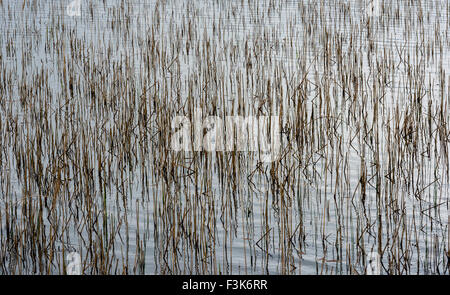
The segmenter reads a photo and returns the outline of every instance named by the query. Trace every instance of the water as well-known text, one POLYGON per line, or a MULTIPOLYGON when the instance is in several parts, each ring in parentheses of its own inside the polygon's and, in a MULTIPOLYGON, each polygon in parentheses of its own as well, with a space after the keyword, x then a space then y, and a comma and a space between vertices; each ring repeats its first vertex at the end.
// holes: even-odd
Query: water
POLYGON ((67 16, 68 1, 43 1, 26 2, 7 0, 0 3, 2 104, 0 111, 2 216, 2 273, 64 273, 64 256, 73 249, 81 254, 84 273, 243 274, 363 274, 369 252, 382 252, 383 273, 448 273, 445 254, 448 249, 448 133, 440 127, 448 123, 449 1, 397 2, 384 5, 391 18, 364 17, 365 1, 156 1, 81 1, 81 16, 67 16), (193 100, 195 105, 205 103, 207 112, 221 116, 243 105, 248 115, 278 113, 288 128, 300 119, 304 124, 306 141, 283 136, 282 150, 289 148, 288 155, 277 167, 258 163, 257 155, 244 153, 237 159, 225 153, 211 153, 207 158, 175 154, 169 148, 168 130, 160 130, 163 123, 184 111, 193 100), (38 235, 37 244, 54 250, 40 268, 33 254, 43 252, 26 239, 38 235), (407 124, 421 127, 418 147, 407 143, 407 124), (392 62, 389 74, 383 76, 382 62, 392 62), (443 114, 426 120, 428 112, 439 113, 443 114), (346 87, 344 81, 361 81, 346 87), (31 225, 42 230, 31 234, 31 225), (7 226, 15 231, 7 236, 7 226), (395 148, 393 142, 406 142, 395 148), (150 113, 145 121, 143 109, 150 113), (8 221, 7 214, 17 217, 8 221), (178 164, 171 170, 170 162, 178 164))

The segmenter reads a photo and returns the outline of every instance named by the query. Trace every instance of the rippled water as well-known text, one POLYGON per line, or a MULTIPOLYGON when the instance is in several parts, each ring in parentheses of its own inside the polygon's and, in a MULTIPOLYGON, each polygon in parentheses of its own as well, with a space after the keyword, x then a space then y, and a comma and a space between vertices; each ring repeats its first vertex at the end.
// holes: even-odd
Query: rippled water
MULTIPOLYGON (((292 164, 291 187, 282 192, 262 173, 252 178, 254 171, 261 168, 254 159, 241 166, 233 182, 221 179, 218 155, 211 153, 211 166, 199 166, 211 190, 200 191, 195 181, 166 184, 154 155, 158 150, 149 138, 149 155, 136 154, 136 164, 128 166, 112 154, 106 158, 113 176, 104 189, 93 194, 94 204, 98 205, 103 233, 93 233, 111 241, 106 251, 111 259, 110 273, 121 273, 125 264, 129 273, 258 273, 345 274, 364 273, 367 253, 383 251, 383 272, 400 273, 448 273, 445 254, 448 249, 448 157, 444 151, 450 146, 444 135, 427 145, 435 147, 427 159, 418 159, 407 171, 416 173, 398 179, 392 187, 384 184, 390 176, 388 140, 380 131, 380 158, 383 180, 374 181, 373 138, 361 138, 357 147, 350 144, 357 131, 347 118, 348 102, 341 103, 340 73, 346 72, 339 63, 336 48, 324 48, 327 38, 335 38, 343 52, 354 50, 361 52, 354 62, 360 66, 367 86, 377 79, 377 62, 391 60, 396 67, 384 90, 380 114, 374 112, 375 103, 367 105, 359 115, 364 116, 382 130, 396 116, 403 117, 414 95, 421 95, 434 106, 444 106, 443 119, 448 120, 450 54, 448 1, 396 2, 389 7, 393 19, 370 30, 364 12, 364 1, 227 1, 81 1, 81 16, 69 16, 66 9, 70 1, 4 1, 0 2, 0 43, 3 86, 2 94, 1 125, 13 120, 23 130, 22 138, 35 138, 43 117, 49 120, 55 141, 62 137, 66 105, 76 105, 75 123, 88 130, 88 161, 92 161, 92 187, 102 187, 97 156, 108 149, 96 151, 95 137, 102 141, 117 127, 118 116, 153 83, 152 94, 173 99, 172 106, 181 106, 190 95, 199 101, 216 94, 219 107, 231 109, 237 96, 252 106, 270 80, 278 80, 280 100, 289 101, 293 81, 307 80, 312 84, 304 93, 306 115, 315 111, 320 97, 330 94, 337 107, 330 116, 339 117, 343 123, 333 126, 343 142, 320 147, 309 156, 302 153, 286 161, 279 170, 292 164), (98 110, 92 99, 84 96, 89 90, 89 73, 96 73, 95 88, 102 83, 111 86, 125 71, 130 83, 129 88, 106 99, 115 105, 104 112, 98 110), (69 97, 63 90, 61 78, 69 67, 69 63, 76 94, 69 97), (31 115, 22 100, 34 100, 36 109, 48 106, 50 114, 31 115), (28 99, 20 86, 42 78, 49 89, 28 87, 28 99), (213 67, 220 81, 193 86, 192 79, 202 83, 213 67), (366 167, 369 180, 364 197, 360 192, 362 167, 366 167), (408 75, 419 71, 424 80, 413 84, 408 75), (162 58, 151 61, 150 48, 155 48, 162 58), (186 225, 195 230, 196 239, 184 233, 186 225), (332 87, 321 92, 318 81, 332 87), (251 58, 245 55, 246 48, 253 48, 251 58), (323 32, 307 33, 322 26, 323 32), (420 83, 423 93, 414 92, 420 83), (398 265, 391 265, 396 254, 398 265), (208 54, 204 51, 207 45, 212 49, 208 54)), ((74 174, 65 197, 55 201, 59 211, 56 218, 44 210, 50 244, 79 252, 84 260, 84 273, 102 272, 88 264, 93 255, 86 249, 107 246, 90 244, 92 230, 83 226, 85 220, 74 200, 86 197, 80 190, 77 194, 74 174), (62 234, 51 243, 53 218, 63 221, 56 231, 62 234)), ((25 194, 36 207, 39 196, 47 195, 37 184, 27 185, 18 171, 21 164, 11 137, 5 131, 1 161, 2 225, 7 227, 6 212, 11 203, 19 204, 25 194)), ((51 182, 54 172, 47 143, 42 143, 43 162, 51 182)), ((62 272, 63 253, 58 253, 50 270, 54 273, 62 272)), ((295 117, 299 109, 286 109, 281 116, 286 120, 295 117)), ((127 131, 132 145, 143 145, 134 131, 127 131)), ((37 273, 30 265, 10 272, 37 273)), ((11 253, 3 230, 2 253, 11 253)), ((126 142, 122 137, 120 130, 115 136, 118 143, 126 142)), ((412 161, 398 159, 399 165, 412 165, 412 161)), ((26 215, 24 207, 18 206, 18 216, 26 215)), ((125 119, 137 125, 137 116, 125 119)), ((382 24, 382 16, 369 18, 382 24)), ((270 171, 270 164, 263 164, 262 170, 270 171)))

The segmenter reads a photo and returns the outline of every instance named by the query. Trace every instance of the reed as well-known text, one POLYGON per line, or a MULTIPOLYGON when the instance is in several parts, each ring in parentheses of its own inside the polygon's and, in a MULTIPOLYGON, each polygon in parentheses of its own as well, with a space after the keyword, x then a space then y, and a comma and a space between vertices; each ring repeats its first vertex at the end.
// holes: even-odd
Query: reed
MULTIPOLYGON (((0 1, 0 274, 66 274, 68 252, 80 253, 83 274, 254 274, 365 274, 369 252, 379 254, 383 274, 449 274, 448 199, 450 191, 450 148, 449 2, 438 0, 420 1, 384 0, 380 16, 364 14, 365 1, 313 0, 197 1, 91 1, 82 7, 81 17, 66 15, 65 1, 0 1), (184 116, 193 123, 201 110, 202 119, 213 115, 225 121, 227 116, 278 116, 282 142, 279 155, 274 162, 264 162, 262 147, 253 152, 237 150, 235 131, 224 141, 236 143, 230 151, 196 150, 194 141, 188 151, 175 151, 170 143, 177 130, 172 127, 175 116, 184 116)), ((218 126, 208 125, 200 130, 202 135, 218 126)), ((191 125, 190 134, 193 139, 197 131, 191 125)))

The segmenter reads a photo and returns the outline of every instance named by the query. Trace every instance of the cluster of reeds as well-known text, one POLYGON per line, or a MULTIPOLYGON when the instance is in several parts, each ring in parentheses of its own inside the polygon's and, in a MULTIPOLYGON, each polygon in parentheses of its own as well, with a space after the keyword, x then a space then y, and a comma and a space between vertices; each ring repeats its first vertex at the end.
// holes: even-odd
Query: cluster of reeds
POLYGON ((67 253, 75 251, 81 255, 83 274, 120 274, 143 273, 180 274, 276 273, 285 274, 364 274, 370 251, 380 255, 382 274, 449 273, 448 201, 450 178, 449 49, 450 5, 448 1, 382 1, 380 16, 363 13, 368 1, 321 0, 187 1, 180 0, 128 1, 88 1, 82 5, 82 17, 69 17, 64 12, 69 1, 0 1, 0 274, 66 273, 67 253), (204 151, 176 152, 171 147, 173 118, 180 115, 193 119, 199 108, 205 116, 279 116, 281 146, 279 158, 269 163, 261 161, 261 153, 240 151, 204 151))

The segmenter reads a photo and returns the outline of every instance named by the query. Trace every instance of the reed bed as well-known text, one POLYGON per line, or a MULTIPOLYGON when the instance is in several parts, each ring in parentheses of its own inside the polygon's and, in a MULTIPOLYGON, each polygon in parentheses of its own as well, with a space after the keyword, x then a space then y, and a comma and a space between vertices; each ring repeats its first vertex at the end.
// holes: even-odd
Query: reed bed
POLYGON ((68 252, 79 252, 84 274, 365 274, 368 254, 374 252, 380 256, 382 274, 449 274, 448 198, 450 191, 449 129, 450 79, 450 3, 442 0, 412 1, 402 0, 382 1, 380 16, 364 13, 369 1, 313 0, 191 1, 178 0, 82 1, 81 16, 67 16, 66 8, 70 1, 0 1, 0 274, 66 274, 68 252), (200 112, 205 116, 279 116, 282 149, 274 162, 261 162, 262 151, 174 151, 171 147, 174 117, 183 116, 193 120, 200 112))

